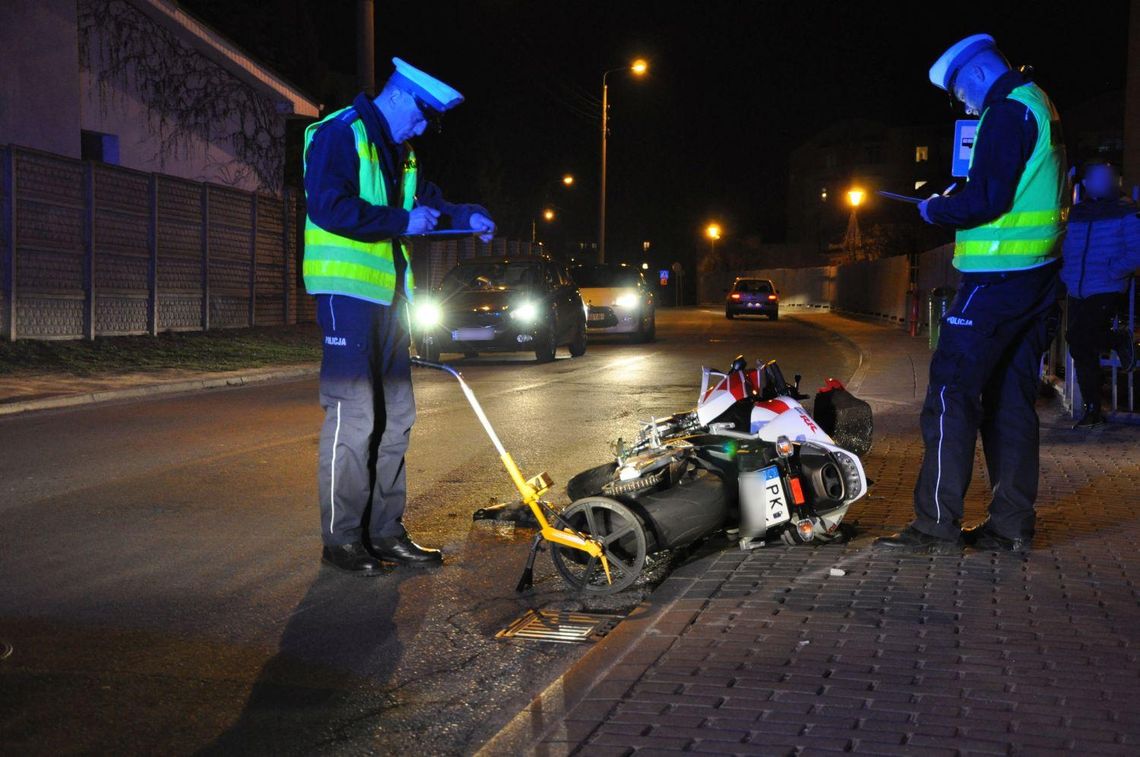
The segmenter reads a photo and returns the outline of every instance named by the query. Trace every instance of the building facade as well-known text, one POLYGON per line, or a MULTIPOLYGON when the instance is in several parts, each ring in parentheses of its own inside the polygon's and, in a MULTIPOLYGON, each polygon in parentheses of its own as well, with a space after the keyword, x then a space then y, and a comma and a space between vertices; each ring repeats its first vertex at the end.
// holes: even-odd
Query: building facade
POLYGON ((0 5, 0 143, 234 188, 280 195, 283 188, 287 118, 317 118, 320 106, 169 0, 7 0, 0 5))

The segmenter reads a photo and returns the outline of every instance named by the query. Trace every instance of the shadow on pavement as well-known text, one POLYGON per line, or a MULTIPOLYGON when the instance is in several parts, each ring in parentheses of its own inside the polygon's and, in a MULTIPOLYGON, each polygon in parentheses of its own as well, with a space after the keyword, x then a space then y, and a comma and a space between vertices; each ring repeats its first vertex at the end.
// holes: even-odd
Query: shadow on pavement
POLYGON ((394 622, 400 593, 397 586, 410 572, 400 570, 378 578, 365 578, 341 574, 324 565, 293 613, 280 639, 278 651, 262 668, 237 721, 199 754, 260 753, 264 754, 311 753, 315 748, 350 741, 377 727, 377 721, 388 704, 383 692, 403 651, 394 622))

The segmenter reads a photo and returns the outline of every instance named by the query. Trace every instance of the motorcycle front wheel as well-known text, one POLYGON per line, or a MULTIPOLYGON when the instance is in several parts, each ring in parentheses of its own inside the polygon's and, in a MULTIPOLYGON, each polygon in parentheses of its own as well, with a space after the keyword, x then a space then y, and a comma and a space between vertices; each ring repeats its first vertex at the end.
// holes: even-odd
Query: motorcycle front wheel
POLYGON ((606 497, 590 496, 574 502, 561 513, 561 520, 572 529, 601 542, 609 566, 612 582, 608 582, 600 560, 592 559, 586 552, 550 542, 551 557, 555 568, 566 583, 575 590, 597 594, 612 594, 626 589, 636 581, 645 566, 647 551, 647 539, 643 523, 630 508, 620 502, 606 497))

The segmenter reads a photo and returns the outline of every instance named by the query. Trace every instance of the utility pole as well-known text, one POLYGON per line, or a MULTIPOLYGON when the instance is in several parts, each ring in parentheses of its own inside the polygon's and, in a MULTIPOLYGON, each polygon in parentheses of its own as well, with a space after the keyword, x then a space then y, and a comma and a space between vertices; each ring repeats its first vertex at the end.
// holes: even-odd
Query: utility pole
POLYGON ((602 109, 602 128, 599 217, 598 250, 598 263, 605 263, 606 183, 608 121, 608 78, 609 74, 621 71, 628 71, 638 78, 644 76, 648 70, 648 63, 644 59, 638 58, 629 65, 604 71, 602 78, 603 86, 602 109))
POLYGON ((1128 188, 1140 184, 1140 0, 1131 0, 1127 52, 1127 70, 1125 94, 1125 111, 1123 173, 1128 188))
POLYGON ((373 97, 377 94, 376 89, 375 64, 375 23, 374 0, 357 0, 357 83, 358 89, 365 92, 369 97, 373 97))
POLYGON ((599 220, 598 263, 605 263, 606 189, 607 145, 608 121, 608 85, 606 78, 610 72, 608 70, 603 76, 602 120, 601 135, 600 201, 599 220))

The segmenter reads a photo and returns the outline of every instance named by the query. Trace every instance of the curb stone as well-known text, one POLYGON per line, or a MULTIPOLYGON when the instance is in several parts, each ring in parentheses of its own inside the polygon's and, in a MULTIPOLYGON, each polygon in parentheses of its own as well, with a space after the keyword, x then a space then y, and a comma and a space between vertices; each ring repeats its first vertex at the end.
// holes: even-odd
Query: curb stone
POLYGON ((0 401, 0 416, 8 416, 44 410, 59 409, 115 401, 248 385, 314 377, 318 375, 319 367, 315 365, 279 370, 274 370, 208 378, 190 379, 130 387, 7 402, 0 401))

